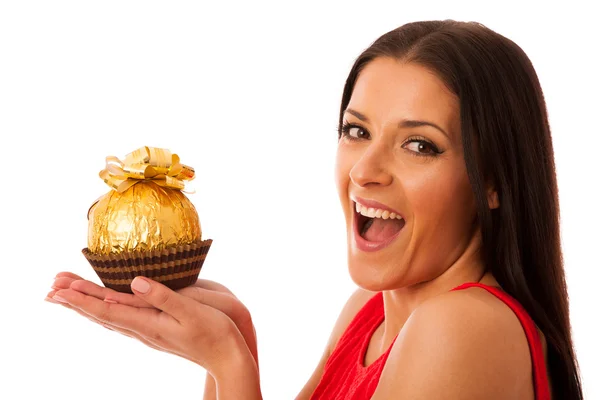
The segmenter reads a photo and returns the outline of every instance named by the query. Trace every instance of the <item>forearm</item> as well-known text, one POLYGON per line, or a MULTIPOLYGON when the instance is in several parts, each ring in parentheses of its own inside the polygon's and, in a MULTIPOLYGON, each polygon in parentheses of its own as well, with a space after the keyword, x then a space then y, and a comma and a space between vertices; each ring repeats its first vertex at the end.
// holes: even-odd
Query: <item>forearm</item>
POLYGON ((226 364, 222 366, 212 374, 214 384, 216 388, 216 399, 221 400, 262 400, 262 396, 260 388, 260 380, 257 366, 252 355, 244 344, 243 349, 237 353, 233 359, 228 360, 226 364))
POLYGON ((243 371, 248 370, 252 370, 252 366, 243 366, 237 369, 242 370, 241 374, 232 368, 229 374, 220 379, 219 390, 217 390, 217 383, 215 379, 211 374, 207 372, 205 382, 203 400, 252 399, 262 399, 259 383, 258 372, 256 375, 243 371))
MULTIPOLYGON (((204 389, 203 400, 219 400, 224 397, 217 397, 217 384, 214 377, 207 371, 206 374, 204 389)), ((258 366, 258 360, 256 360, 256 371, 259 381, 260 373, 258 366)), ((222 380, 221 389, 226 390, 227 385, 224 380, 222 380)), ((253 354, 254 358, 257 356, 253 354)), ((246 368, 251 368, 250 366, 246 368)))
POLYGON ((206 372, 206 376, 204 390, 203 400, 217 400, 216 382, 210 373, 206 372))

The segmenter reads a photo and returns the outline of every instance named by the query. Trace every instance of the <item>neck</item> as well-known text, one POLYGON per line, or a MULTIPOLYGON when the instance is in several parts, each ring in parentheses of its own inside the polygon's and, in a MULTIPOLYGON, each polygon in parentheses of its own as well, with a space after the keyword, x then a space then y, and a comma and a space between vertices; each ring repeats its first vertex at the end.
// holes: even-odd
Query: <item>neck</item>
POLYGON ((490 273, 486 273, 479 251, 481 244, 480 235, 474 235, 461 256, 448 268, 440 275, 433 279, 397 289, 385 291, 383 293, 385 318, 381 344, 383 349, 387 349, 393 340, 398 334, 406 321, 415 309, 425 301, 435 296, 449 291, 465 282, 480 282, 494 285, 495 281, 490 273))

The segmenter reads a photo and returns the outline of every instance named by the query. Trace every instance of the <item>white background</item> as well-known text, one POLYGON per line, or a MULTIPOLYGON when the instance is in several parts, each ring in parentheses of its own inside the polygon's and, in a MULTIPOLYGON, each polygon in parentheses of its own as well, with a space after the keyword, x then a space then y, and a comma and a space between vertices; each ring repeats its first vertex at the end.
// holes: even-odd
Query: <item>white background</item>
POLYGON ((354 286, 346 270, 345 226, 333 180, 337 117, 343 84, 354 59, 378 36, 407 22, 428 19, 476 20, 517 42, 530 56, 544 88, 554 138, 560 193, 564 257, 570 295, 573 334, 588 400, 600 398, 600 358, 598 316, 598 190, 599 112, 598 38, 591 7, 569 0, 568 7, 526 2, 412 2, 266 3, 248 2, 211 4, 177 1, 15 1, 0 2, 0 134, 3 169, 0 200, 2 303, 0 354, 0 399, 201 398, 205 372, 190 362, 154 350, 98 326, 68 310, 43 301, 56 273, 66 269, 100 282, 80 252, 86 245, 87 211, 92 201, 109 189, 97 176, 107 155, 121 156, 143 145, 170 148, 197 171, 196 194, 189 196, 199 210, 204 234, 214 241, 201 276, 227 284, 253 312, 258 337, 264 399, 291 399, 298 393, 317 363, 335 319, 354 286))

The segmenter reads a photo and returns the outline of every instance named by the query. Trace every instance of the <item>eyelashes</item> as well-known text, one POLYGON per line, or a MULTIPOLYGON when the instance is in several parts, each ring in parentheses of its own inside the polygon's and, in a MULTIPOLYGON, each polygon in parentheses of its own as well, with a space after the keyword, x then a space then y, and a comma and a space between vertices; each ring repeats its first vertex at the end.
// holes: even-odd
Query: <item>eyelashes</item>
POLYGON ((356 140, 365 139, 362 137, 353 137, 355 136, 350 135, 350 131, 354 129, 361 131, 368 135, 368 132, 363 128, 357 125, 347 123, 345 120, 344 122, 338 131, 340 132, 341 136, 349 138, 351 140, 356 140))
MULTIPOLYGON (((401 146, 408 151, 412 155, 420 157, 436 157, 442 153, 435 144, 423 137, 418 135, 409 137, 401 146), (414 150, 408 149, 406 146, 410 146, 416 149, 414 150), (424 149, 429 149, 429 152, 420 152, 424 149)), ((344 121, 338 130, 338 139, 344 138, 348 140, 357 142, 370 139, 370 135, 366 129, 358 125, 349 123, 344 121)))

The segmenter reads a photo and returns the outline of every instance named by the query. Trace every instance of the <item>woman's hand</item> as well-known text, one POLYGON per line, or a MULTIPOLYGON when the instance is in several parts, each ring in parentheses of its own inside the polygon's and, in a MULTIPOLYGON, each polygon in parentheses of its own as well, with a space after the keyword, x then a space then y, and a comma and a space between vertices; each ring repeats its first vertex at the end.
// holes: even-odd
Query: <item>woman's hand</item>
POLYGON ((257 373, 258 368, 255 331, 248 311, 238 299, 225 287, 215 282, 200 280, 193 286, 175 292, 152 280, 141 278, 136 279, 132 287, 134 294, 120 293, 97 285, 70 273, 59 273, 56 278, 53 289, 48 295, 48 300, 58 302, 99 324, 128 336, 134 337, 151 347, 178 355, 197 363, 207 369, 213 376, 218 375, 223 364, 240 362, 239 355, 245 352, 250 354, 257 373))

